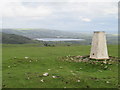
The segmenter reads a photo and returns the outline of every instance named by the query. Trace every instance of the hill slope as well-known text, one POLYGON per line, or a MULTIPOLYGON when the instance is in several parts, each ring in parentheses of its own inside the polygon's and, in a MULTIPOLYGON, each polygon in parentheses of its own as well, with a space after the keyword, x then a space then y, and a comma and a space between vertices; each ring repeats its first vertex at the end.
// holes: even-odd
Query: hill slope
POLYGON ((25 30, 27 29, 23 30, 25 29, 20 30, 14 29, 3 29, 2 32, 10 34, 13 34, 25 36, 31 38, 52 38, 57 37, 68 38, 69 37, 74 38, 72 37, 76 38, 80 38, 84 37, 84 35, 80 33, 76 33, 63 31, 56 30, 44 29, 35 29, 25 30))
MULTIPOLYGON (((57 30, 43 29, 26 29, 28 30, 24 29, 2 29, 2 32, 9 34, 14 34, 24 36, 32 39, 37 38, 57 38, 55 37, 64 38, 75 38, 84 39, 87 41, 83 42, 88 45, 90 43, 91 43, 92 38, 92 34, 90 33, 77 33, 73 32, 61 31, 57 30)), ((118 35, 108 34, 107 35, 107 40, 108 44, 118 44, 118 35)))
MULTIPOLYGON (((12 34, 10 34, 2 33, 2 43, 9 44, 19 44, 32 43, 37 43, 38 41, 33 40, 29 38, 23 36, 12 34)), ((1 41, 1 40, 0 39, 0 41, 1 41)))

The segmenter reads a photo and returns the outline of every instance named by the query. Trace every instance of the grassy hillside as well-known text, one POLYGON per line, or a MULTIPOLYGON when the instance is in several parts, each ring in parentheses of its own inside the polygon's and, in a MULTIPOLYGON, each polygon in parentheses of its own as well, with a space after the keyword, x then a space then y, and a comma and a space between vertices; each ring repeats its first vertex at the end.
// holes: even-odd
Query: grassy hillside
MULTIPOLYGON (((32 43, 37 43, 38 41, 33 40, 29 38, 23 36, 12 34, 10 34, 2 33, 2 43, 5 44, 19 44, 32 43)), ((1 41, 1 40, 0 39, 0 41, 1 41)))
MULTIPOLYGON (((81 33, 69 32, 56 30, 42 29, 26 29, 28 30, 24 29, 3 29, 2 32, 10 34, 14 34, 23 36, 34 39, 35 38, 54 38, 58 37, 63 38, 74 38, 85 39, 85 41, 79 42, 74 42, 72 41, 68 43, 78 43, 84 45, 90 45, 90 44, 92 40, 92 34, 90 33, 81 33)), ((107 34, 107 40, 108 44, 117 44, 118 42, 118 35, 111 34, 107 34)))
MULTIPOLYGON (((105 66, 109 67, 107 69, 103 69, 101 65, 90 64, 82 62, 76 63, 78 62, 69 62, 61 60, 60 58, 66 56, 89 55, 90 50, 90 46, 80 45, 82 46, 71 46, 67 47, 63 46, 51 47, 38 47, 39 45, 35 44, 37 45, 16 45, 16 47, 13 46, 15 45, 3 45, 3 87, 6 88, 116 88, 118 83, 118 64, 114 63, 111 65, 106 64, 105 66), (49 73, 49 76, 42 76, 45 72, 49 73), (57 76, 57 78, 53 78, 53 76, 57 76)), ((109 45, 108 47, 109 51, 109 55, 116 56, 118 56, 118 49, 117 45, 109 45)))
POLYGON ((78 34, 76 33, 69 32, 56 30, 44 29, 32 29, 28 30, 24 29, 20 30, 16 29, 3 29, 2 32, 10 34, 13 34, 25 36, 31 38, 49 38, 60 37, 64 38, 69 37, 73 38, 72 37, 78 38, 78 36, 81 37, 83 37, 81 33, 78 34))

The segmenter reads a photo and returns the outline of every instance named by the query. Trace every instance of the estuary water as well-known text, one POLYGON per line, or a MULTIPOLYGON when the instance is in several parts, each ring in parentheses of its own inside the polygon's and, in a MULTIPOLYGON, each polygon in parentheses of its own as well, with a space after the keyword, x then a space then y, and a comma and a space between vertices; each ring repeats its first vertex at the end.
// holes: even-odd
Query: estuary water
POLYGON ((35 40, 44 41, 84 41, 84 39, 77 39, 65 38, 35 38, 35 40))

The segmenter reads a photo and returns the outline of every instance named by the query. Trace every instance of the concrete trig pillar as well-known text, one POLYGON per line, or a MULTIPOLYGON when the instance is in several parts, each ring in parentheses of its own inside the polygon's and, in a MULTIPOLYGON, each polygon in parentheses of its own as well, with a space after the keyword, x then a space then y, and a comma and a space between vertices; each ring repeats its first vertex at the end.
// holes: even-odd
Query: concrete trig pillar
POLYGON ((101 31, 95 31, 93 37, 92 41, 92 45, 90 54, 90 58, 95 59, 109 59, 107 47, 106 41, 106 37, 105 32, 101 31))

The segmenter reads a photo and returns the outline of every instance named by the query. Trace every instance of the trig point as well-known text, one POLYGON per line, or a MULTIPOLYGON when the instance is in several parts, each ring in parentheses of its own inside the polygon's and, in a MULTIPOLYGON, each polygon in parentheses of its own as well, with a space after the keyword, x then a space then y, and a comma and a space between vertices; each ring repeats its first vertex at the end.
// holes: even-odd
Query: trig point
POLYGON ((90 58, 93 59, 109 59, 107 48, 106 40, 106 36, 104 31, 95 31, 93 37, 92 41, 92 45, 90 54, 90 58))

